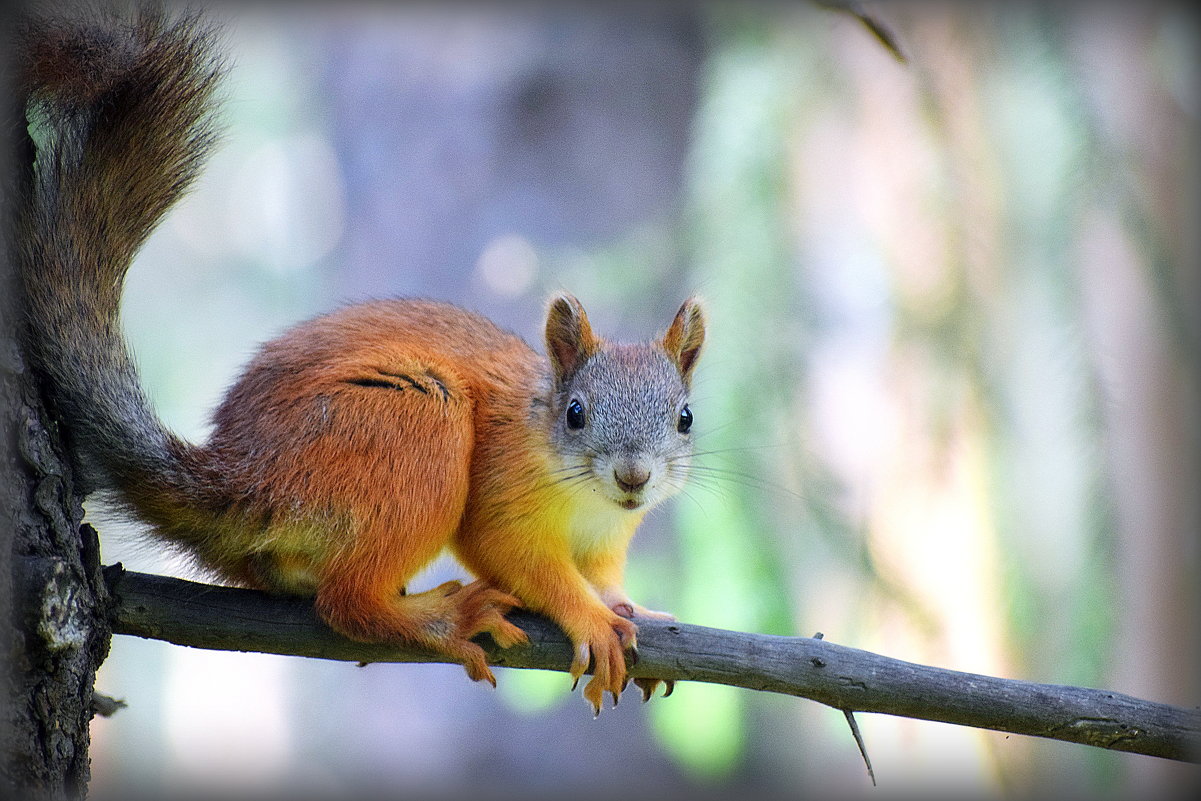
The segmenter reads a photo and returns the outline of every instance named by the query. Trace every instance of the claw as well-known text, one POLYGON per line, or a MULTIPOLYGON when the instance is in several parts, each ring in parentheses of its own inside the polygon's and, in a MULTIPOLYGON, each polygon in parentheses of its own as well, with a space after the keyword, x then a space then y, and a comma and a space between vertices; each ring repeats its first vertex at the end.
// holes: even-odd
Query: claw
POLYGON ((586 686, 583 693, 586 700, 592 705, 594 712, 594 718, 599 716, 602 707, 604 690, 594 677, 586 686))
POLYGON ((620 628, 614 627, 618 640, 623 649, 630 650, 636 650, 637 646, 636 633, 636 629, 627 632, 620 628))
POLYGON ((662 684, 664 687, 664 692, 662 697, 666 698, 673 692, 675 683, 674 680, 659 679, 653 678, 636 678, 634 681, 641 691, 643 704, 652 698, 656 689, 662 684))
POLYGON ((469 643, 465 646, 467 653, 459 652, 462 663, 469 678, 474 681, 486 681, 496 688, 496 680, 485 659, 484 652, 475 645, 469 643))
POLYGON ((587 642, 581 642, 576 646, 573 660, 569 669, 570 675, 577 681, 588 670, 591 665, 592 659, 591 648, 587 642))
POLYGON ((573 659, 569 669, 569 673, 572 678, 571 692, 575 691, 583 674, 587 671, 591 661, 591 651, 589 645, 585 642, 577 644, 573 659))
POLYGON ((642 702, 645 703, 649 701, 653 695, 655 689, 661 681, 653 678, 637 678, 633 680, 640 690, 642 695, 642 702))

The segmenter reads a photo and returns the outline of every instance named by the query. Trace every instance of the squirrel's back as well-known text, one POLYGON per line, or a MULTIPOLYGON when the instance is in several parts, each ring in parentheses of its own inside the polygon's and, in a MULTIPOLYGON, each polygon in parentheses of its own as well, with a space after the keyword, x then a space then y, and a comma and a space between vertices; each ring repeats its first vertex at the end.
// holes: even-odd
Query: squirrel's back
MULTIPOLYGON (((392 299, 353 304, 301 323, 261 346, 213 414, 214 430, 207 447, 215 460, 245 464, 263 451, 280 454, 293 449, 295 439, 321 437, 361 396, 387 400, 410 396, 422 402, 417 408, 440 414, 447 406, 462 404, 472 414, 523 414, 516 408, 550 384, 544 361, 521 339, 482 316, 449 303, 416 299, 392 299)), ((228 479, 254 481, 255 471, 223 470, 228 479)), ((401 435, 404 421, 397 419, 380 436, 401 435)), ((261 483, 238 490, 247 495, 260 494, 261 483)), ((276 469, 273 473, 299 472, 276 469)))

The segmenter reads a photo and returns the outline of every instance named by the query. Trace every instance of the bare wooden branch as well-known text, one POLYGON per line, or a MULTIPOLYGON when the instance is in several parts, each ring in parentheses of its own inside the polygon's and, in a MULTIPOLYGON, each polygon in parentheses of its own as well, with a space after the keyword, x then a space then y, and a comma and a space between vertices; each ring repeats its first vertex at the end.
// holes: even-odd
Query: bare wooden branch
MULTIPOLYGON (((639 622, 639 660, 630 670, 631 676, 709 682, 804 697, 841 710, 880 713, 1048 738, 1190 762, 1201 761, 1201 711, 1138 699, 1117 692, 1005 679, 915 664, 813 638, 750 634, 686 624, 647 620, 639 622)), ((440 662, 440 656, 417 649, 356 643, 334 633, 317 620, 309 601, 124 571, 117 565, 106 572, 114 602, 111 614, 113 632, 208 649, 250 651, 357 662, 440 662)), ((511 618, 530 635, 530 644, 505 650, 481 641, 495 666, 566 671, 571 660, 571 647, 558 628, 543 618, 518 611, 511 618)))

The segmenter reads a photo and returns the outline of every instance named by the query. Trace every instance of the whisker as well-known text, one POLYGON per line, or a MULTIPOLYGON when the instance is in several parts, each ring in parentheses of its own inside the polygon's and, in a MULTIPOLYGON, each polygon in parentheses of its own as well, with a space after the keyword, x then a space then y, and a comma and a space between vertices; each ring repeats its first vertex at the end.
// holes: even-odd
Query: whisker
POLYGON ((705 507, 692 493, 689 488, 685 487, 677 490, 678 494, 683 497, 688 499, 691 503, 695 504, 698 510, 704 511, 705 507))
POLYGON ((774 444, 766 444, 762 445, 755 445, 733 446, 703 450, 695 450, 690 454, 681 454, 672 458, 683 458, 687 456, 700 457, 718 454, 733 453, 743 453, 772 450, 782 447, 782 445, 774 444))
POLYGON ((565 466, 548 471, 545 477, 523 492, 522 497, 534 496, 552 487, 561 486, 568 489, 570 496, 578 493, 581 488, 587 486, 589 477, 591 473, 591 468, 588 464, 579 463, 565 466))
MULTIPOLYGON (((681 488, 690 487, 701 489, 716 495, 728 496, 729 484, 737 484, 740 482, 723 482, 716 480, 711 477, 697 477, 680 484, 681 488)), ((751 489, 750 485, 741 484, 751 489)))
POLYGON ((553 476, 558 474, 581 470, 586 471, 590 469, 586 463, 577 463, 554 469, 548 472, 548 475, 553 476))
POLYGON ((737 469, 717 466, 699 465, 688 465, 680 467, 683 471, 691 474, 721 477, 731 476, 740 478, 750 481, 768 482, 767 480, 754 473, 737 469))
POLYGON ((563 475, 552 479, 549 483, 550 485, 564 483, 568 483, 579 480, 588 476, 591 470, 583 469, 571 474, 563 475))
POLYGON ((731 494, 728 487, 706 477, 702 480, 690 480, 686 477, 674 477, 667 483, 671 488, 697 505, 698 508, 703 510, 705 506, 697 496, 695 491, 703 491, 710 497, 722 502, 729 501, 731 494))
POLYGON ((804 496, 779 483, 766 479, 759 475, 731 468, 693 464, 685 466, 676 466, 697 484, 727 482, 751 489, 781 493, 795 499, 800 500, 804 496))

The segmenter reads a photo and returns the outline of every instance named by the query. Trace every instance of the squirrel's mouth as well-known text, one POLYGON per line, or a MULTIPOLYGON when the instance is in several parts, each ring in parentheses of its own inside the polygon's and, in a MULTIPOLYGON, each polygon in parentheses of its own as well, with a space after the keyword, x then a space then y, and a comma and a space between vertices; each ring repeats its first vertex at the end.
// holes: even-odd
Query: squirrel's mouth
POLYGON ((627 510, 634 510, 638 508, 642 505, 642 501, 635 498, 628 498, 617 502, 619 506, 627 510))

